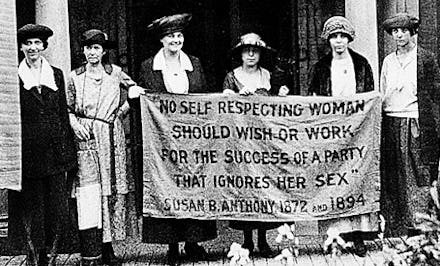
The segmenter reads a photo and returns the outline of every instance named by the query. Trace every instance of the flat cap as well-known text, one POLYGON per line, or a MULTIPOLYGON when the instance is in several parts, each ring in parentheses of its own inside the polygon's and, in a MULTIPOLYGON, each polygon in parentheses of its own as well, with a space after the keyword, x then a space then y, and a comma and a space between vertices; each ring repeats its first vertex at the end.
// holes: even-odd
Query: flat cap
POLYGON ((152 31, 158 36, 161 38, 171 33, 182 31, 187 27, 189 23, 192 18, 192 15, 188 13, 184 13, 182 14, 177 14, 169 16, 165 16, 155 20, 149 25, 148 25, 147 29, 148 31, 152 31))
POLYGON ((37 24, 27 24, 17 30, 17 37, 19 42, 21 43, 28 39, 33 38, 38 38, 46 42, 48 38, 53 35, 53 31, 48 27, 43 25, 37 24))
POLYGON ((322 39, 328 40, 329 36, 336 33, 343 33, 349 36, 351 42, 355 37, 355 31, 353 26, 350 21, 348 21, 345 17, 341 16, 334 16, 330 18, 324 23, 324 24, 321 36, 322 39))
POLYGON ((383 27, 385 31, 389 34, 392 34, 392 30, 396 28, 407 28, 415 32, 418 28, 420 24, 420 20, 418 18, 407 13, 398 13, 390 17, 383 22, 383 27))

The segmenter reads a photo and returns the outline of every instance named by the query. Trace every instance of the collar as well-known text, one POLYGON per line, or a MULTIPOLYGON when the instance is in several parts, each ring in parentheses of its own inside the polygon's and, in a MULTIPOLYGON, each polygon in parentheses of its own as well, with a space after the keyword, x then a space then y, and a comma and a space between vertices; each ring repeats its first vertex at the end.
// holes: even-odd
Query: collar
MULTIPOLYGON (((110 64, 104 64, 103 66, 105 71, 108 75, 112 75, 111 74, 113 70, 113 66, 110 64)), ((85 64, 81 66, 76 69, 75 70, 76 75, 80 75, 83 74, 86 70, 86 64, 85 64)))
POLYGON ((18 74, 20 78, 23 82, 23 87, 27 90, 43 85, 57 92, 58 88, 55 82, 54 72, 52 68, 48 62, 44 57, 41 57, 42 63, 41 68, 41 72, 40 81, 37 81, 32 73, 30 68, 25 59, 23 59, 19 66, 18 70, 18 74))
MULTIPOLYGON (((415 60, 417 60, 417 52, 418 48, 417 43, 408 53, 408 55, 404 62, 403 61, 401 66, 404 68, 409 64, 415 60)), ((400 63, 397 58, 397 51, 393 53, 394 60, 400 64, 400 63)))
MULTIPOLYGON (((164 48, 161 48, 158 53, 154 56, 153 63, 153 70, 156 71, 162 71, 167 69, 164 52, 164 48)), ((188 71, 192 72, 193 70, 193 66, 190 59, 188 55, 182 51, 180 51, 179 55, 179 59, 181 64, 181 68, 188 71)))

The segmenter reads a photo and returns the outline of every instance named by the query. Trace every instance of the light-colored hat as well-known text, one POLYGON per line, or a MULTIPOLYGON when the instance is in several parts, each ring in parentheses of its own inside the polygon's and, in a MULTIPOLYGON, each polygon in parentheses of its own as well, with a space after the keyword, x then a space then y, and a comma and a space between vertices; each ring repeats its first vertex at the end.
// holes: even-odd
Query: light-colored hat
POLYGON ((187 27, 192 18, 192 15, 188 13, 184 13, 182 14, 177 14, 169 16, 165 16, 155 20, 149 25, 148 24, 147 29, 148 31, 152 31, 156 34, 161 38, 171 33, 182 31, 187 27))
POLYGON ((232 48, 233 52, 241 52, 243 48, 248 47, 256 47, 261 49, 261 50, 274 52, 275 50, 272 48, 266 45, 266 44, 257 33, 248 33, 241 36, 239 42, 232 48))
POLYGON ((329 36, 335 33, 342 33, 347 34, 350 39, 351 42, 355 37, 355 31, 353 26, 345 17, 341 16, 334 16, 330 18, 324 23, 324 24, 321 36, 322 39, 328 40, 329 36))
POLYGON ((392 34, 392 30, 396 28, 407 28, 415 32, 416 32, 420 24, 420 20, 418 18, 407 13, 398 13, 390 17, 383 22, 383 27, 385 31, 389 34, 392 34))

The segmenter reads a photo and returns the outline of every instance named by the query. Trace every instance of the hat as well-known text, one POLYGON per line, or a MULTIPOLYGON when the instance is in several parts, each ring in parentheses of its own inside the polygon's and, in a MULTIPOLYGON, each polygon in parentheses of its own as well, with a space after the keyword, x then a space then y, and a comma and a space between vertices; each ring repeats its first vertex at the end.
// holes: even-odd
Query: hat
POLYGON ((155 32, 160 38, 167 35, 171 33, 182 31, 186 28, 192 18, 192 15, 188 13, 184 13, 182 14, 177 14, 169 16, 165 16, 155 20, 149 25, 147 26, 147 30, 155 32))
POLYGON ((113 48, 114 44, 114 43, 108 40, 108 38, 107 34, 100 30, 96 29, 92 29, 85 31, 81 36, 81 46, 86 46, 94 44, 98 44, 102 46, 104 47, 102 48, 113 48))
POLYGON ((321 36, 322 39, 328 40, 329 36, 336 33, 342 33, 347 34, 351 42, 354 39, 355 35, 355 31, 353 26, 345 17, 341 16, 334 16, 330 18, 324 23, 324 24, 321 36))
POLYGON ((22 43, 28 39, 33 38, 38 38, 42 40, 43 41, 47 41, 48 38, 53 35, 53 31, 48 27, 43 25, 35 24, 27 24, 17 30, 17 35, 19 43, 22 43))
POLYGON ((419 26, 420 22, 418 18, 407 13, 398 13, 390 17, 383 22, 383 27, 385 31, 389 34, 392 34, 392 30, 396 28, 407 28, 416 32, 419 26))
POLYGON ((266 44, 257 33, 248 33, 240 37, 240 41, 232 48, 233 52, 241 52, 243 48, 248 47, 255 47, 259 48, 264 51, 270 51, 274 52, 276 51, 272 48, 266 45, 266 44))

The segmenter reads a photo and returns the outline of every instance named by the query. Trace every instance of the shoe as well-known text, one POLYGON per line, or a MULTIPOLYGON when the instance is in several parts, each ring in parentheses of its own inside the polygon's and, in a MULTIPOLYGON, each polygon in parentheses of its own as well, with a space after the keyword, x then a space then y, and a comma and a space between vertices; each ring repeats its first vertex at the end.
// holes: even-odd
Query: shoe
POLYGON ((122 264, 118 258, 115 254, 111 242, 109 243, 103 243, 102 250, 102 260, 103 264, 111 266, 119 266, 122 264))
POLYGON ((355 254, 360 257, 365 257, 367 253, 367 247, 365 245, 363 240, 354 240, 354 244, 353 249, 354 254, 355 254))
POLYGON ((264 258, 272 258, 276 256, 276 254, 270 247, 267 243, 261 243, 263 244, 259 244, 258 247, 260 256, 264 258))
POLYGON ((172 266, 177 265, 178 258, 179 256, 179 252, 178 243, 171 243, 173 244, 169 244, 169 248, 167 256, 167 260, 168 264, 172 266))
POLYGON ((184 250, 188 258, 192 260, 206 260, 208 256, 208 254, 205 249, 201 246, 194 242, 185 242, 184 250))

